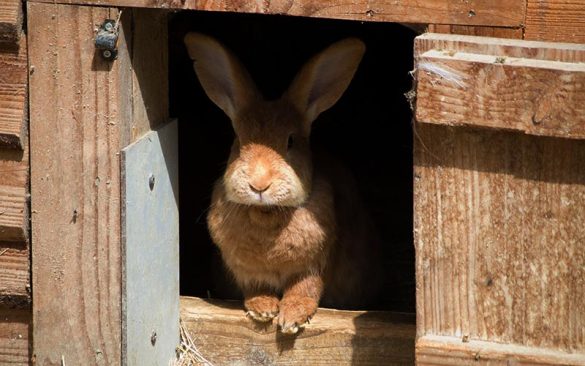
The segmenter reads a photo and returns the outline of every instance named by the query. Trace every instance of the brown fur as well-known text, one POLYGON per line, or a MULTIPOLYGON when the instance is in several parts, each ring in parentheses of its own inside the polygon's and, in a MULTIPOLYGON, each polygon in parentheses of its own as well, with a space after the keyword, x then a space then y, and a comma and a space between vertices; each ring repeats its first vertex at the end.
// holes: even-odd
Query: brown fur
POLYGON ((364 52, 364 45, 359 40, 349 39, 336 43, 309 61, 299 73, 286 94, 277 101, 263 101, 245 70, 229 52, 215 40, 192 32, 185 39, 190 55, 195 61, 195 69, 208 96, 231 117, 236 134, 225 174, 214 187, 208 225, 213 240, 220 249, 224 262, 243 292, 248 315, 259 321, 267 321, 277 316, 282 331, 294 333, 314 315, 322 296, 325 305, 352 306, 362 304, 368 300, 378 280, 375 261, 377 238, 358 195, 351 174, 333 159, 322 153, 311 154, 309 141, 311 124, 318 115, 336 102, 349 84, 364 52))

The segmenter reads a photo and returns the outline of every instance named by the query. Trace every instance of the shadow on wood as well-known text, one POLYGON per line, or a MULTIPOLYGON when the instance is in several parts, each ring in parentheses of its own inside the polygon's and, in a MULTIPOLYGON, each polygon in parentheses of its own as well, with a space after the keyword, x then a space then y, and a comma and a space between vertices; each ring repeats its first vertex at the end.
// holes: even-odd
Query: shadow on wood
POLYGON ((275 324, 260 325, 246 318, 241 303, 233 301, 206 300, 198 298, 181 297, 181 318, 201 354, 215 365, 270 365, 283 363, 305 365, 414 365, 414 348, 415 326, 414 315, 398 313, 367 311, 342 311, 327 309, 320 309, 309 324, 295 336, 284 335, 277 331, 275 324))

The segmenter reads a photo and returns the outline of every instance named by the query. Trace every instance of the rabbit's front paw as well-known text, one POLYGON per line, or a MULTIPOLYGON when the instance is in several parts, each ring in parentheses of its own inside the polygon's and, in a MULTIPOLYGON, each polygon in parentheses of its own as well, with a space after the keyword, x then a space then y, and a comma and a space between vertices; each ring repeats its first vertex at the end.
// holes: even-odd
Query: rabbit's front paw
POLYGON ((279 301, 276 296, 268 295, 257 295, 245 299, 244 305, 247 311, 246 315, 256 321, 263 322, 269 322, 278 315, 279 309, 279 301))
POLYGON ((293 334, 297 333, 299 329, 309 322, 311 318, 316 312, 318 305, 317 301, 315 299, 308 297, 289 296, 284 298, 280 303, 280 311, 278 319, 278 324, 282 333, 293 334))

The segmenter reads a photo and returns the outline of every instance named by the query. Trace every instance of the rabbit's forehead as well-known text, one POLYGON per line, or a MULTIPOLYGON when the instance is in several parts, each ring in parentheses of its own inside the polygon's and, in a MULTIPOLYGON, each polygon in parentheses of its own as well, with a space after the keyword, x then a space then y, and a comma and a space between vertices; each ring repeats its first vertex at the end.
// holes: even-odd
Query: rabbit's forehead
POLYGON ((294 108, 283 105, 277 102, 268 102, 263 105, 252 108, 241 115, 235 124, 236 132, 241 139, 250 140, 266 140, 287 138, 290 133, 299 133, 302 126, 302 117, 294 108))

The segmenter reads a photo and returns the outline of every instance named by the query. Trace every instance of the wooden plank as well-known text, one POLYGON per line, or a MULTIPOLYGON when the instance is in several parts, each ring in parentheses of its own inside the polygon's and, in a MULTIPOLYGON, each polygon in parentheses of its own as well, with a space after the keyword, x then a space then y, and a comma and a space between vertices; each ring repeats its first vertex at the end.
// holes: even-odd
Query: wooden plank
POLYGON ((241 303, 181 297, 181 319, 202 355, 213 364, 220 365, 248 364, 279 365, 411 365, 414 361, 414 320, 412 315, 380 312, 344 311, 320 309, 308 325, 296 336, 283 335, 277 332, 274 324, 260 325, 245 317, 241 303))
MULTIPOLYGON (((444 44, 440 42, 432 49, 423 53, 418 53, 416 59, 417 96, 416 117, 419 122, 453 125, 469 125, 521 131, 528 134, 577 138, 585 138, 585 64, 576 62, 564 62, 504 56, 493 47, 493 39, 489 45, 483 38, 476 38, 474 47, 455 47, 443 48, 444 44), (492 48, 491 52, 474 53, 483 43, 492 48)), ((585 45, 575 45, 571 51, 585 53, 585 45)), ((557 47, 557 53, 562 49, 562 45, 557 47)), ((549 47, 554 50, 554 44, 549 47)))
POLYGON ((23 248, 10 246, 13 243, 0 243, 0 306, 14 308, 28 308, 30 305, 30 266, 29 251, 26 246, 23 248))
POLYGON ((585 46, 581 44, 564 43, 533 41, 527 41, 516 39, 504 39, 479 37, 464 35, 427 33, 417 37, 415 43, 415 58, 427 51, 434 49, 448 51, 453 53, 460 52, 488 55, 493 55, 503 57, 528 58, 536 60, 543 60, 573 63, 581 63, 585 62, 585 46))
POLYGON ((23 247, 28 239, 29 217, 28 202, 28 168, 29 161, 28 148, 25 144, 24 150, 0 149, 0 242, 19 242, 23 247))
POLYGON ((27 53, 26 36, 22 34, 18 48, 14 49, 10 49, 0 50, 0 147, 5 148, 15 148, 22 149, 24 145, 23 140, 25 140, 27 83, 28 76, 27 69, 27 53))
POLYGON ((495 366, 533 366, 537 365, 548 366, 564 365, 569 366, 585 366, 585 354, 573 354, 538 348, 492 343, 493 342, 474 341, 464 342, 459 338, 451 337, 427 336, 417 340, 416 353, 417 366, 426 366, 451 365, 456 366, 460 365, 495 366))
POLYGON ((30 340, 31 342, 30 332, 31 314, 30 310, 19 310, 0 308, 0 364, 7 366, 29 366, 31 361, 30 354, 30 340))
POLYGON ((533 136, 501 131, 425 124, 416 124, 414 182, 417 309, 417 332, 419 336, 438 335, 548 348, 577 353, 585 352, 585 213, 585 168, 585 141, 533 136))
POLYGON ((133 70, 133 112, 132 128, 130 141, 135 141, 146 133, 167 122, 169 117, 168 74, 167 66, 168 62, 168 27, 167 23, 168 17, 168 12, 154 9, 133 9, 133 16, 132 60, 133 70))
POLYGON ((20 0, 3 0, 0 3, 0 44, 5 43, 13 44, 10 46, 15 46, 21 37, 22 23, 22 5, 20 0))
POLYGON ((525 39, 530 40, 555 41, 560 42, 585 43, 585 0, 527 0, 527 6, 525 32, 525 39))
POLYGON ((128 24, 123 19, 118 60, 111 63, 103 60, 94 49, 94 28, 107 18, 117 19, 117 9, 28 3, 29 47, 30 64, 35 70, 30 79, 32 232, 35 239, 32 254, 34 333, 34 353, 37 364, 46 365, 79 364, 120 365, 121 325, 120 170, 119 151, 127 142, 121 140, 121 133, 131 117, 131 67, 126 44, 128 24))
POLYGON ((520 27, 515 28, 505 27, 479 26, 458 25, 440 24, 429 24, 428 28, 428 32, 435 33, 455 34, 464 35, 477 36, 516 39, 522 39, 524 30, 520 27))
POLYGON ((371 21, 414 23, 456 24, 520 27, 524 20, 525 12, 525 0, 475 0, 454 2, 449 0, 408 0, 398 1, 376 0, 354 0, 343 2, 336 0, 278 0, 270 1, 256 0, 252 1, 218 0, 209 0, 205 1, 195 0, 28 0, 51 3, 55 2, 62 3, 108 6, 139 7, 181 9, 268 14, 283 14, 287 15, 371 21))
POLYGON ((122 300, 122 365, 167 365, 176 354, 175 350, 179 343, 179 256, 178 127, 176 119, 155 131, 149 132, 140 139, 122 150, 122 238, 123 279, 122 300), (150 340, 155 333, 156 343, 150 340))

